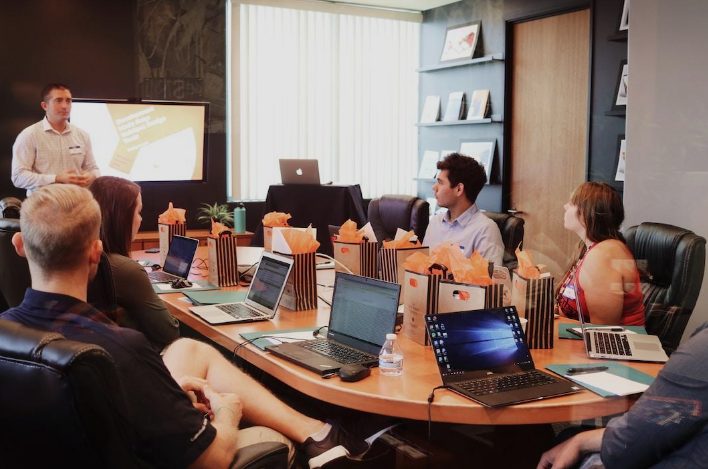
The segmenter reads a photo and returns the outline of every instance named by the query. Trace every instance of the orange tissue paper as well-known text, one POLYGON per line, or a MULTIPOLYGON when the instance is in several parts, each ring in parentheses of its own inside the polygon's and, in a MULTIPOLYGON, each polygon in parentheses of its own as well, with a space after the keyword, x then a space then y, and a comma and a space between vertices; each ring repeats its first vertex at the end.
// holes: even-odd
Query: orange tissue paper
POLYGON ((169 202, 167 210, 158 216, 158 223, 163 224, 167 224, 172 225, 178 223, 185 223, 186 219, 185 217, 186 209, 174 208, 172 202, 169 202))
POLYGON ((527 279, 538 279, 540 276, 540 271, 538 267, 534 264, 528 251, 522 251, 517 247, 515 251, 518 260, 518 264, 517 273, 521 276, 527 279))
POLYGON ((291 254, 300 254, 316 252, 320 245, 320 244, 315 238, 312 230, 308 228, 307 230, 303 231, 304 230, 287 229, 282 231, 283 238, 284 238, 290 249, 291 254))
POLYGON ((288 221, 291 217, 291 215, 287 213, 279 212, 270 212, 264 215, 262 222, 264 227, 284 227, 289 226, 288 221))

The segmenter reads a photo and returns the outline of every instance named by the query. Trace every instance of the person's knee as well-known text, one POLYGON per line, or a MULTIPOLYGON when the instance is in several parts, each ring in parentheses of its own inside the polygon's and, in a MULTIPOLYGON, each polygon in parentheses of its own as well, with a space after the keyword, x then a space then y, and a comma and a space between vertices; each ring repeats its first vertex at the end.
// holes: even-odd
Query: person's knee
POLYGON ((200 377, 205 377, 211 362, 213 360, 214 354, 218 354, 215 349, 207 344, 192 339, 184 338, 179 338, 167 347, 163 353, 163 360, 170 371, 175 375, 190 375, 200 377))

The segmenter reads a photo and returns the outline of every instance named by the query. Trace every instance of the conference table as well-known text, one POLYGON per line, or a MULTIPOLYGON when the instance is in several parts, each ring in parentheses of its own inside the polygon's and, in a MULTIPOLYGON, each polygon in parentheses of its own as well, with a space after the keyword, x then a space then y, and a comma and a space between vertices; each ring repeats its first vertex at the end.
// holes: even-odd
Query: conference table
MULTIPOLYGON (((404 371, 402 376, 381 376, 377 367, 373 369, 370 377, 355 383, 342 382, 338 377, 326 379, 299 366, 261 350, 251 344, 239 347, 245 340, 238 334, 248 332, 261 332, 299 328, 313 328, 328 324, 329 307, 319 300, 317 310, 293 311, 281 307, 273 320, 241 324, 213 326, 188 311, 190 303, 182 293, 160 294, 171 313, 183 323, 206 338, 229 350, 237 349, 237 355, 261 370, 297 390, 316 399, 348 408, 388 416, 420 420, 428 420, 428 398, 433 388, 442 384, 437 365, 431 347, 420 345, 399 333, 399 341, 404 357, 404 371)), ((509 425, 551 423, 581 420, 621 413, 629 409, 638 396, 604 398, 585 390, 574 394, 500 408, 487 408, 451 391, 443 389, 436 391, 434 401, 430 407, 430 420, 437 422, 489 425, 509 425)), ((558 339, 558 324, 566 319, 555 320, 554 348, 531 350, 537 368, 542 369, 549 363, 594 363, 585 353, 582 340, 558 339)), ((330 297, 334 276, 334 270, 318 270, 318 283, 326 285, 318 287, 319 294, 326 298, 330 297)), ((622 363, 654 376, 660 371, 662 364, 631 362, 622 363)), ((246 251, 262 248, 240 247, 239 252, 252 256, 258 253, 246 251)), ((151 259, 150 254, 134 252, 134 258, 151 259)), ((200 247, 196 257, 206 258, 206 248, 200 247)), ((193 280, 200 279, 200 274, 194 270, 193 280)))

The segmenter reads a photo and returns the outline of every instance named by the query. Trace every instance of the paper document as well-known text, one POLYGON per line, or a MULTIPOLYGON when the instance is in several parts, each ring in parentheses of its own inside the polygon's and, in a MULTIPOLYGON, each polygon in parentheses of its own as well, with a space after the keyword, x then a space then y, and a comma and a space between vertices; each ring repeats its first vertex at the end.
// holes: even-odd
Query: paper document
POLYGON ((309 330, 307 331, 291 332, 287 332, 270 334, 267 336, 262 337, 262 339, 267 341, 271 344, 276 344, 292 342, 300 341, 305 340, 309 340, 313 339, 313 332, 309 330))
POLYGON ((605 390, 619 396, 622 396, 644 392, 650 386, 646 384, 641 383, 607 372, 592 373, 569 375, 565 375, 565 377, 581 384, 605 390))

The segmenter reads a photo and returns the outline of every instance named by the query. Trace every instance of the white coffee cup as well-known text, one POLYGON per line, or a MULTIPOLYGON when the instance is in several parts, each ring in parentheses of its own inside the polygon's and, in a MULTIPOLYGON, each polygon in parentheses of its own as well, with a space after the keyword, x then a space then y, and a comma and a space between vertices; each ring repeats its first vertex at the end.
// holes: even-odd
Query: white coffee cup
POLYGON ((526 328, 528 320, 526 318, 522 318, 520 317, 519 319, 523 332, 526 333, 526 328))

